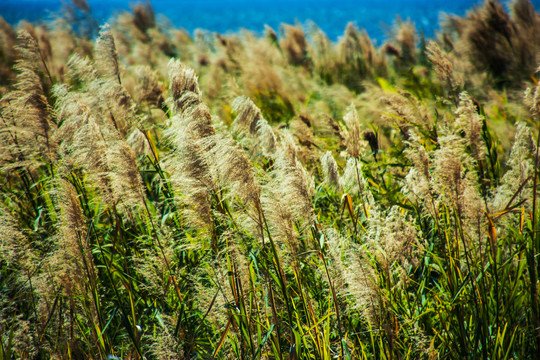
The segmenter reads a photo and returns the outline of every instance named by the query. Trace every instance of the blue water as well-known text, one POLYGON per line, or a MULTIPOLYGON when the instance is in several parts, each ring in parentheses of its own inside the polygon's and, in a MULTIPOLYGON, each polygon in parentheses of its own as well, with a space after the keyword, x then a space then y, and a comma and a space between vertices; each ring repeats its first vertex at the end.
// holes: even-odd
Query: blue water
MULTIPOLYGON (((397 15, 404 19, 409 19, 414 22, 418 30, 423 31, 428 37, 432 36, 438 27, 442 13, 462 15, 475 5, 482 4, 481 0, 390 0, 384 1, 368 0, 211 0, 152 0, 156 14, 164 14, 175 26, 192 32, 196 29, 204 29, 221 33, 237 32, 241 29, 248 29, 257 33, 263 33, 265 23, 278 31, 280 23, 293 24, 297 22, 304 24, 309 20, 314 21, 332 40, 336 40, 343 32, 348 22, 355 22, 360 28, 364 28, 377 43, 381 44, 389 34, 389 30, 397 15)), ((34 22, 50 20, 58 13, 62 3, 60 0, 0 0, 0 15, 13 25, 22 19, 34 22)), ((126 0, 87 0, 95 17, 103 24, 120 11, 129 9, 134 2, 126 0)), ((540 0, 533 0, 537 12, 540 7, 540 0)))

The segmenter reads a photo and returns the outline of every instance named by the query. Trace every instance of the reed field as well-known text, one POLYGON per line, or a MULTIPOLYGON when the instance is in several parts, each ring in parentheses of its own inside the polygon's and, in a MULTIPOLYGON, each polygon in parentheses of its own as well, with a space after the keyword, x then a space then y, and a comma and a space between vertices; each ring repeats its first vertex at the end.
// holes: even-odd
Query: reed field
POLYGON ((135 5, 106 24, 98 24, 85 0, 71 0, 58 18, 48 23, 10 25, 0 18, 0 359, 30 359, 537 359, 540 355, 540 155, 540 16, 529 0, 506 3, 488 0, 461 17, 445 16, 435 38, 425 39, 410 21, 387 19, 394 26, 387 42, 376 47, 366 32, 349 23, 338 41, 331 41, 315 24, 285 25, 259 36, 247 31, 226 35, 200 30, 192 34, 157 19, 150 3, 135 5))

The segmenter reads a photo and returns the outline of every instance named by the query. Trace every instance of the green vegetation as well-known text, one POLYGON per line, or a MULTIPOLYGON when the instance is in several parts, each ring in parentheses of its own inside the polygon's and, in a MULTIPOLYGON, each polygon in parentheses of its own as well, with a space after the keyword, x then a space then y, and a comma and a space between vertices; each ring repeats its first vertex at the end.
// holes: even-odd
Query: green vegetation
POLYGON ((247 32, 227 37, 199 31, 193 36, 157 23, 151 5, 139 5, 98 32, 86 1, 76 0, 64 18, 46 26, 24 23, 14 30, 0 18, 0 338, 0 359, 467 359, 535 359, 540 352, 539 276, 540 233, 539 186, 540 88, 536 73, 540 60, 540 17, 528 0, 513 1, 510 15, 499 2, 489 0, 462 18, 448 18, 436 40, 419 39, 411 22, 397 22, 392 39, 377 49, 366 34, 350 24, 338 43, 333 43, 316 27, 284 26, 279 35, 270 27, 261 39, 247 32))

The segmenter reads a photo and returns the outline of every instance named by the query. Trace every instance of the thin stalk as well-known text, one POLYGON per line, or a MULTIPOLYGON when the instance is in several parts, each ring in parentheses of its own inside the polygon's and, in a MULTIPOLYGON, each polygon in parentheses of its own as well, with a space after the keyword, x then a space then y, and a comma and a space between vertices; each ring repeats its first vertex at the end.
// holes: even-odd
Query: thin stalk
MULTIPOLYGON (((265 253, 263 252, 263 257, 264 263, 266 267, 265 276, 266 282, 268 283, 270 302, 271 306, 272 314, 276 328, 277 334, 277 339, 273 336, 273 340, 279 353, 281 359, 281 349, 279 341, 282 338, 281 333, 281 329, 277 313, 273 290, 270 279, 269 273, 270 269, 267 258, 265 253)), ((262 240, 263 248, 264 249, 266 248, 264 232, 263 221, 263 215, 262 206, 258 200, 256 204, 257 209, 258 221, 257 223, 259 227, 260 235, 262 240)), ((291 322, 292 325, 292 319, 291 322)))
POLYGON ((180 290, 176 279, 172 272, 169 261, 165 255, 163 246, 157 234, 157 230, 154 223, 153 219, 147 204, 146 200, 142 194, 140 194, 142 203, 143 203, 149 219, 152 229, 152 237, 157 243, 164 261, 171 278, 179 300, 183 299, 182 298, 180 290))
MULTIPOLYGON (((47 76, 50 82, 51 86, 51 88, 54 84, 53 78, 52 77, 45 60, 41 51, 41 49, 39 49, 39 44, 38 47, 38 51, 40 58, 41 61, 43 65, 47 76)), ((36 41, 37 43, 37 39, 35 39, 36 41)))
POLYGON ((318 253, 323 263, 331 291, 333 299, 334 307, 336 314, 338 325, 338 330, 340 338, 341 359, 345 357, 345 353, 343 343, 343 328, 341 320, 341 314, 339 309, 338 302, 335 290, 326 262, 323 252, 319 249, 318 253))
POLYGON ((120 295, 116 286, 110 269, 113 267, 112 264, 107 261, 107 257, 105 255, 102 247, 99 241, 97 242, 99 249, 100 253, 105 264, 105 269, 115 295, 115 300, 117 307, 121 310, 123 317, 127 322, 129 326, 125 326, 129 333, 130 337, 132 341, 135 346, 137 352, 140 357, 143 358, 142 352, 138 343, 137 344, 136 335, 133 330, 137 324, 129 324, 129 317, 123 306, 121 304, 119 300, 121 299, 120 295))
MULTIPOLYGON (((366 206, 364 200, 363 186, 361 182, 360 175, 358 169, 358 159, 356 158, 354 158, 355 162, 355 169, 357 177, 358 184, 360 192, 360 200, 362 204, 363 210, 366 218, 368 218, 368 214, 366 206)), ((357 234, 354 235, 357 236, 357 234)))
POLYGON ((261 207, 259 204, 259 209, 261 209, 261 214, 271 247, 272 252, 275 260, 274 265, 275 263, 275 269, 279 276, 280 280, 280 284, 283 294, 284 298, 287 308, 288 315, 291 326, 293 321, 292 311, 290 307, 289 298, 287 289, 286 282, 277 251, 274 242, 270 233, 269 227, 261 207))
MULTIPOLYGON (((84 266, 84 269, 89 280, 90 285, 94 304, 100 328, 104 329, 105 325, 105 321, 104 321, 97 292, 97 281, 95 277, 95 273, 91 270, 93 263, 88 264, 84 251, 84 246, 79 232, 77 230, 77 236, 78 244, 84 266)), ((89 226, 89 230, 86 236, 85 243, 88 243, 90 236, 90 227, 94 227, 94 219, 92 219, 89 226)), ((95 332, 96 339, 100 337, 104 337, 103 332, 100 336, 95 332)), ((95 331, 95 327, 93 330, 95 331)))
POLYGON ((532 240, 531 252, 529 256, 529 269, 531 285, 531 304, 533 315, 535 330, 535 335, 536 349, 537 353, 540 353, 540 320, 538 312, 538 308, 537 289, 536 285, 538 276, 540 276, 540 264, 536 261, 536 257, 540 249, 540 245, 538 242, 537 238, 540 238, 539 232, 536 228, 537 208, 538 171, 540 143, 540 128, 537 137, 536 148, 533 187, 533 200, 532 217, 531 242, 532 240))
MULTIPOLYGON (((481 318, 481 314, 479 306, 479 302, 477 296, 477 288, 475 284, 476 275, 473 271, 471 266, 470 253, 468 249, 467 242, 462 226, 461 217, 457 214, 455 214, 456 220, 458 224, 458 228, 457 230, 463 244, 468 272, 469 272, 468 276, 471 276, 471 280, 472 290, 477 320, 477 325, 482 332, 480 338, 482 342, 482 346, 483 358, 487 360, 487 352, 486 335, 483 330, 485 325, 490 323, 481 318)), ((498 292, 496 292, 496 302, 498 305, 498 292)), ((495 272, 497 272, 496 259, 494 259, 495 263, 495 272)), ((496 280, 498 276, 495 274, 496 280)), ((498 319, 497 324, 498 326, 498 319)), ((498 314, 498 308, 497 311, 498 314)))

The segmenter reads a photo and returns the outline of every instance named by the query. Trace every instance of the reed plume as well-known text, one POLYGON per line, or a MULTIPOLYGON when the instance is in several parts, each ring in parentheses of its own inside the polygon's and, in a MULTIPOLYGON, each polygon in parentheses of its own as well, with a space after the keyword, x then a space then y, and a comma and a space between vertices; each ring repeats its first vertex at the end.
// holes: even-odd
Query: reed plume
POLYGON ((315 24, 311 24, 309 32, 310 38, 312 42, 311 55, 313 59, 313 71, 321 77, 321 78, 328 83, 338 80, 334 78, 336 75, 333 70, 337 62, 337 53, 334 45, 325 33, 315 24))
POLYGON ((539 15, 535 11, 529 0, 520 0, 512 3, 512 17, 508 14, 500 2, 493 0, 486 0, 481 6, 468 13, 465 18, 450 18, 451 26, 458 36, 458 40, 454 46, 458 56, 467 57, 470 64, 479 72, 488 72, 492 77, 492 81, 498 86, 505 86, 515 84, 523 77, 533 73, 538 65, 538 34, 540 27, 539 15))
POLYGON ((201 143, 205 158, 213 177, 223 190, 227 190, 227 195, 232 201, 235 197, 239 199, 248 206, 253 206, 257 211, 259 207, 260 191, 259 183, 255 177, 252 166, 243 150, 230 135, 217 134, 214 136, 205 138, 201 143))
POLYGON ((109 114, 100 111, 107 111, 94 106, 96 99, 91 96, 69 92, 68 88, 59 86, 56 90, 59 119, 62 123, 60 130, 63 140, 61 146, 63 153, 72 165, 86 169, 100 191, 105 202, 112 208, 118 206, 122 209, 128 209, 139 205, 145 194, 134 151, 121 136, 114 124, 106 121, 100 124, 97 119, 102 119, 109 114))
POLYGON ((351 104, 347 110, 347 112, 343 119, 346 126, 342 131, 341 134, 343 136, 348 155, 352 158, 358 159, 364 153, 367 146, 363 138, 360 126, 360 120, 357 112, 355 107, 351 104))
POLYGON ((380 324, 379 308, 381 299, 376 282, 376 274, 368 259, 368 254, 364 246, 358 246, 347 239, 340 236, 335 229, 330 228, 325 230, 325 238, 327 242, 328 254, 331 262, 332 280, 339 294, 346 299, 348 299, 347 305, 349 309, 359 311, 367 322, 374 328, 378 328, 380 324))
POLYGON ((412 195, 411 201, 416 202, 422 202, 429 212, 432 217, 437 216, 437 210, 435 206, 435 195, 432 190, 432 176, 431 172, 433 167, 433 154, 428 153, 425 147, 422 143, 422 139, 416 131, 409 131, 409 146, 405 152, 406 156, 413 165, 406 176, 403 191, 406 195, 412 195))
MULTIPOLYGON (((213 216, 210 200, 210 196, 213 191, 217 190, 213 176, 207 163, 200 143, 195 140, 195 134, 187 132, 182 136, 175 134, 171 135, 176 145, 176 149, 173 156, 167 160, 167 166, 171 172, 171 183, 185 198, 182 200, 189 206, 184 210, 186 219, 190 224, 202 227, 207 227, 211 225, 213 216)), ((170 129, 176 132, 179 129, 170 129)))
POLYGON ((55 135, 56 125, 51 118, 51 110, 40 75, 42 75, 43 65, 40 51, 34 38, 26 32, 21 31, 18 38, 19 43, 16 48, 19 55, 15 68, 17 72, 17 83, 14 90, 7 94, 2 100, 1 112, 4 141, 10 157, 7 161, 12 163, 11 167, 22 165, 16 163, 20 161, 25 162, 29 165, 35 166, 42 161, 49 164, 56 159, 56 152, 58 141, 55 135), (39 139, 36 145, 35 138, 39 139))
POLYGON ((172 59, 169 64, 170 91, 172 99, 172 103, 171 110, 175 113, 179 114, 188 127, 189 126, 199 139, 210 136, 215 134, 209 109, 202 100, 197 78, 194 71, 182 65, 180 61, 172 59))
POLYGON ((2 96, 1 87, 13 82, 14 78, 14 74, 12 72, 12 67, 15 61, 16 55, 14 49, 16 42, 16 33, 6 21, 0 15, 0 87, 0 96, 2 96))
MULTIPOLYGON (((495 192, 493 200, 493 207, 495 210, 502 211, 515 204, 521 203, 527 199, 532 190, 533 178, 535 164, 534 159, 536 155, 536 145, 530 128, 524 122, 518 123, 514 140, 507 162, 508 171, 502 176, 501 183, 495 192)), ((524 206, 528 207, 531 205, 527 202, 524 206)))
POLYGON ((405 141, 409 138, 409 132, 413 126, 423 133, 432 137, 436 137, 436 132, 435 123, 426 105, 411 93, 405 91, 401 91, 397 94, 385 95, 380 99, 381 103, 387 107, 391 115, 383 114, 383 119, 390 121, 392 123, 396 123, 405 141))
MULTIPOLYGON (((540 85, 537 85, 534 89, 528 88, 525 92, 524 103, 528 108, 532 116, 536 119, 540 119, 540 85)), ((536 70, 540 72, 540 68, 536 70)))
POLYGON ((145 189, 139 172, 137 160, 135 153, 131 147, 124 141, 119 141, 110 144, 105 154, 109 168, 108 176, 111 186, 111 190, 115 197, 115 202, 119 203, 123 206, 129 208, 134 208, 141 205, 141 201, 145 201, 145 189))
POLYGON ((433 64, 435 72, 442 83, 443 82, 447 86, 452 96, 456 97, 463 84, 463 79, 460 73, 456 72, 454 69, 455 58, 450 54, 444 53, 436 42, 431 41, 426 48, 428 58, 433 64))
POLYGON ((458 116, 454 123, 454 127, 458 130, 463 132, 467 140, 467 144, 471 149, 471 156, 478 162, 482 161, 487 152, 482 140, 483 117, 479 114, 477 109, 470 96, 465 91, 459 95, 460 102, 455 114, 458 116))
POLYGON ((80 92, 84 98, 89 110, 96 115, 96 119, 103 128, 105 136, 112 138, 126 139, 129 134, 133 131, 133 127, 136 126, 139 120, 135 113, 136 105, 127 90, 115 80, 106 79, 101 76, 92 62, 75 54, 70 59, 68 63, 68 70, 66 73, 67 78, 73 81, 80 81, 83 85, 80 92))
POLYGON ((2 237, 0 244, 0 262, 3 266, 5 277, 4 283, 10 288, 10 292, 1 292, 0 297, 0 330, 4 335, 13 332, 13 353, 21 357, 36 356, 39 343, 38 335, 32 325, 35 316, 28 317, 23 315, 24 308, 32 308, 36 299, 34 277, 41 264, 39 253, 33 246, 31 239, 22 231, 17 220, 3 205, 0 209, 0 233, 2 237), (13 302, 14 297, 22 300, 13 302))
POLYGON ((288 62, 293 65, 301 65, 307 67, 309 66, 309 62, 307 56, 308 52, 307 45, 307 40, 303 31, 300 27, 296 26, 284 25, 283 30, 285 34, 285 37, 279 41, 281 47, 284 51, 287 57, 288 62))
POLYGON ((202 139, 211 138, 215 135, 215 130, 211 122, 211 116, 208 109, 201 99, 197 78, 192 70, 185 67, 178 61, 172 60, 169 64, 170 89, 171 95, 170 102, 172 111, 177 114, 171 118, 171 125, 168 131, 169 136, 175 146, 175 151, 168 161, 168 166, 175 170, 171 178, 173 183, 186 197, 186 201, 193 209, 186 209, 187 219, 193 224, 197 224, 202 227, 210 226, 213 217, 210 202, 211 192, 217 192, 217 185, 206 158, 205 146, 212 147, 202 143, 202 139))
POLYGON ((105 78, 112 78, 118 81, 119 85, 121 82, 118 55, 113 35, 109 27, 106 25, 101 29, 100 35, 95 44, 95 59, 96 65, 99 70, 101 76, 105 78))
POLYGON ((145 3, 137 4, 132 8, 133 14, 133 22, 136 27, 143 33, 145 33, 156 25, 155 14, 154 10, 150 2, 146 1, 145 3))
POLYGON ((157 73, 147 66, 140 66, 134 70, 137 78, 137 84, 135 89, 137 102, 146 102, 160 109, 167 111, 163 92, 163 84, 158 79, 157 73))
POLYGON ((397 206, 393 206, 390 210, 386 211, 382 209, 372 208, 368 222, 367 247, 371 253, 375 255, 382 266, 400 266, 402 275, 401 280, 405 280, 405 273, 410 266, 417 267, 422 252, 421 235, 413 221, 407 218, 397 206))
POLYGON ((348 158, 347 162, 343 171, 343 174, 340 179, 344 189, 348 194, 360 197, 362 202, 367 201, 368 204, 373 203, 373 199, 369 192, 370 191, 366 192, 367 186, 367 182, 363 174, 362 163, 357 160, 353 158, 348 158))
POLYGON ((320 159, 323 173, 325 178, 325 182, 330 186, 336 191, 338 191, 342 188, 341 179, 339 175, 338 166, 331 152, 327 151, 326 153, 322 155, 320 159))
POLYGON ((4 235, 0 247, 0 252, 2 259, 8 269, 19 269, 23 270, 23 277, 16 280, 24 282, 25 278, 24 276, 33 272, 34 270, 36 258, 34 251, 28 238, 19 227, 16 219, 6 208, 2 207, 0 209, 0 233, 4 235))
POLYGON ((235 99, 232 104, 232 110, 238 114, 233 123, 233 125, 237 131, 244 132, 247 130, 250 135, 257 138, 256 141, 268 157, 274 154, 276 147, 276 137, 272 128, 263 117, 258 107, 247 97, 242 96, 235 99))
POLYGON ((284 144, 278 149, 278 155, 275 160, 273 173, 275 184, 279 186, 279 193, 284 201, 291 209, 296 220, 302 220, 309 224, 312 216, 312 203, 311 198, 313 190, 312 180, 310 175, 299 161, 296 156, 294 148, 294 143, 290 135, 285 135, 284 140, 284 144))
POLYGON ((538 167, 535 121, 540 117, 540 92, 535 71, 538 65, 538 15, 528 0, 513 1, 509 15, 498 2, 489 0, 464 17, 454 19, 427 48, 410 22, 398 22, 388 44, 378 47, 363 30, 349 23, 340 39, 333 43, 316 25, 284 27, 280 36, 268 29, 265 39, 247 31, 226 35, 200 30, 192 36, 158 19, 148 3, 123 14, 89 38, 92 13, 86 1, 75 1, 73 23, 60 18, 52 26, 21 23, 17 32, 0 19, 0 211, 0 358, 176 358, 249 359, 365 358, 380 355, 386 358, 480 358, 528 357, 540 351, 535 336, 540 320, 537 310, 537 218, 535 173, 538 167), (522 99, 519 95, 528 82, 534 83, 522 99), (503 136, 515 132, 513 145, 503 136))
MULTIPOLYGON (((432 183, 434 191, 437 195, 437 205, 452 209, 455 213, 457 222, 463 226, 463 236, 456 230, 456 237, 461 236, 463 242, 471 240, 477 243, 481 242, 486 230, 483 213, 487 210, 485 204, 480 195, 480 188, 475 159, 467 153, 464 140, 457 135, 450 132, 446 133, 442 130, 438 140, 441 147, 433 153, 435 167, 432 173, 432 183)), ((465 248, 469 245, 464 244, 465 248)))
POLYGON ((397 20, 397 24, 394 35, 394 40, 398 46, 399 50, 399 57, 400 61, 406 64, 410 64, 415 62, 416 58, 416 41, 417 43, 416 34, 416 30, 414 24, 409 20, 404 22, 399 17, 397 20))
MULTIPOLYGON (((95 278, 96 274, 93 265, 92 257, 87 239, 87 222, 80 205, 77 192, 71 184, 64 180, 59 180, 60 182, 56 188, 58 194, 54 194, 57 198, 59 221, 59 227, 55 247, 48 260, 48 267, 51 272, 54 289, 61 289, 62 294, 67 297, 84 295, 88 297, 85 279, 95 278)), ((51 302, 47 302, 47 306, 52 306, 51 302)))
POLYGON ((336 68, 337 72, 336 76, 339 81, 352 90, 356 92, 361 92, 365 89, 363 82, 379 75, 383 76, 387 73, 386 61, 383 55, 379 54, 374 47, 366 31, 360 31, 353 23, 348 23, 342 40, 338 43, 339 59, 336 68))
POLYGON ((296 143, 296 155, 299 161, 307 166, 310 164, 316 163, 320 155, 318 151, 318 142, 315 136, 313 128, 308 125, 310 122, 307 114, 300 114, 299 117, 290 121, 288 131, 293 137, 296 143))

